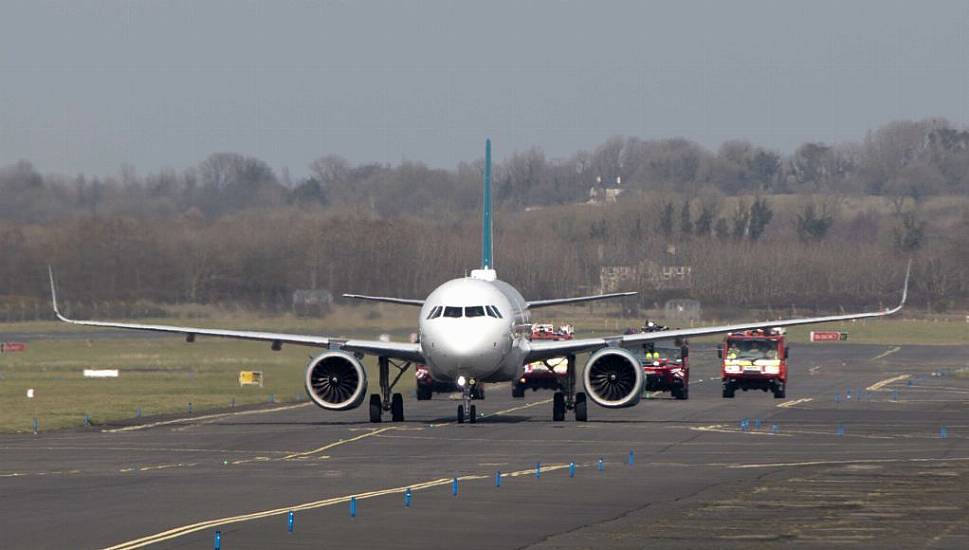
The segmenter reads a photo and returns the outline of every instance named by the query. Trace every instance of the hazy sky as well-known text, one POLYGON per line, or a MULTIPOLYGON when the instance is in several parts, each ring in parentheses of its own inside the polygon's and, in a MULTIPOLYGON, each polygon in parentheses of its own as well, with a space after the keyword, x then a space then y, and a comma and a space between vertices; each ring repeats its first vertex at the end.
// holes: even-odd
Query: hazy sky
POLYGON ((590 148, 615 134, 647 138, 685 136, 715 149, 723 139, 740 137, 787 152, 805 140, 838 141, 861 138, 867 130, 894 119, 943 116, 960 126, 967 122, 967 91, 969 2, 963 1, 595 1, 269 1, 0 0, 0 165, 27 158, 45 172, 109 174, 126 161, 143 174, 166 166, 184 168, 213 152, 232 151, 261 157, 278 170, 287 166, 295 178, 306 174, 308 162, 324 154, 341 154, 354 162, 420 160, 443 168, 480 157, 484 136, 493 136, 499 160, 517 149, 540 146, 552 159, 590 148))

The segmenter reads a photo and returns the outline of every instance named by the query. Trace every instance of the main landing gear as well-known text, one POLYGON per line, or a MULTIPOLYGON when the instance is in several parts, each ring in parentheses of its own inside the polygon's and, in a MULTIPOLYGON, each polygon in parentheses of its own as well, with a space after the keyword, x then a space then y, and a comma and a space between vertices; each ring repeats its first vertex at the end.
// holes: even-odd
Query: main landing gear
POLYGON ((564 391, 557 391, 553 396, 553 413, 552 418, 554 422, 564 421, 567 409, 574 411, 576 421, 584 422, 588 420, 587 403, 586 393, 575 391, 576 379, 576 359, 574 354, 567 357, 567 372, 564 391))
POLYGON ((391 393, 403 374, 411 366, 410 362, 399 363, 391 361, 388 357, 378 356, 380 394, 371 394, 369 404, 369 415, 371 423, 381 423, 383 412, 390 411, 393 423, 404 421, 403 398, 401 393, 391 393), (394 379, 390 381, 390 365, 399 370, 394 379))
POLYGON ((466 383, 462 383, 459 377, 459 385, 462 389, 462 404, 458 405, 457 414, 457 423, 462 424, 466 420, 470 423, 476 423, 477 417, 476 405, 472 404, 472 400, 483 399, 484 393, 475 380, 470 378, 466 383))

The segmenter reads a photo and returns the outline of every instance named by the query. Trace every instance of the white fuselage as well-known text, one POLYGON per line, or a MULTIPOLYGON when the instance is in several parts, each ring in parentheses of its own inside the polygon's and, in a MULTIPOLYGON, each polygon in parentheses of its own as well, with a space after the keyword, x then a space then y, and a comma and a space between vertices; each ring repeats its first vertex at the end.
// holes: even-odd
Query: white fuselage
POLYGON ((439 286, 428 296, 420 312, 419 325, 420 344, 432 378, 444 382, 457 381, 459 377, 484 382, 509 381, 520 375, 527 350, 528 318, 527 303, 519 292, 505 282, 496 279, 493 270, 475 270, 470 277, 451 280, 439 286))

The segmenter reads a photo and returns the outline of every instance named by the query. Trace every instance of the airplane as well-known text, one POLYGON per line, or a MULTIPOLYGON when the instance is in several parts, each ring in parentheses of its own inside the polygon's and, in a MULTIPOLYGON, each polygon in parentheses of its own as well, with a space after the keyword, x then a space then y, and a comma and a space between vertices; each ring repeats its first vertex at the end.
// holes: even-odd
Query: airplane
POLYGON ((530 312, 539 308, 632 296, 637 292, 622 292, 560 299, 527 300, 513 286, 497 278, 492 246, 491 140, 486 142, 483 174, 482 241, 481 266, 464 277, 445 281, 422 300, 392 297, 343 294, 347 298, 420 307, 417 342, 403 342, 333 338, 324 336, 68 319, 58 309, 53 269, 49 269, 53 309, 59 320, 76 325, 180 334, 191 344, 198 335, 269 342, 276 352, 285 344, 302 345, 325 349, 310 359, 305 374, 305 389, 310 399, 324 410, 341 411, 358 408, 364 401, 368 390, 367 374, 361 359, 370 354, 378 358, 379 392, 369 396, 369 421, 381 423, 383 412, 390 412, 392 421, 404 421, 403 396, 393 391, 404 372, 413 364, 423 363, 435 381, 458 384, 463 396, 457 408, 457 423, 476 423, 478 414, 474 402, 481 384, 510 381, 520 377, 527 363, 563 356, 567 358, 566 387, 553 396, 553 421, 563 421, 567 410, 574 412, 575 421, 588 421, 588 399, 605 408, 627 408, 638 404, 644 384, 643 368, 630 349, 657 340, 717 334, 731 332, 889 316, 901 310, 906 300, 911 265, 909 261, 900 305, 882 311, 745 323, 558 341, 530 341, 530 312), (576 354, 589 353, 582 375, 583 391, 576 392, 577 376, 576 354), (390 379, 390 366, 398 369, 394 380, 390 379))

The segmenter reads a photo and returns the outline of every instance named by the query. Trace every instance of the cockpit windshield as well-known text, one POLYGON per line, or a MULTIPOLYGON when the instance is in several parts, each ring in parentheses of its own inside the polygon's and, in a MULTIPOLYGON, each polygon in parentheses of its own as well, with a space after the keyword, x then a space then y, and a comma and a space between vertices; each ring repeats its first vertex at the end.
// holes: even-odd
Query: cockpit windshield
POLYGON ((427 317, 428 320, 440 317, 455 318, 468 317, 468 318, 488 316, 499 319, 503 318, 496 306, 490 305, 484 306, 467 306, 463 307, 451 306, 436 306, 432 308, 427 317))
POLYGON ((750 339, 748 340, 732 340, 728 342, 727 355, 727 359, 752 361, 762 359, 778 359, 777 345, 777 341, 767 340, 750 339))
POLYGON ((447 306, 444 309, 443 317, 458 318, 462 317, 462 308, 460 307, 447 306))

